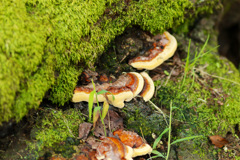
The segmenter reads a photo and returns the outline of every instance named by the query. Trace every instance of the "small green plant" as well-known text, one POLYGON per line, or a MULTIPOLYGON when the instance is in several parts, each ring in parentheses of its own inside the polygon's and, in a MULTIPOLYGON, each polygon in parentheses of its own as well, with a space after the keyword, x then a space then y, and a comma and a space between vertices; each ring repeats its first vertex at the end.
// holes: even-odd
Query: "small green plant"
POLYGON ((181 85, 182 88, 185 84, 186 77, 189 71, 192 70, 192 72, 191 72, 193 77, 192 82, 191 89, 195 80, 195 72, 193 71, 195 68, 195 66, 198 60, 205 55, 210 53, 214 50, 215 50, 220 46, 217 46, 211 49, 206 52, 204 52, 208 43, 210 37, 208 34, 208 37, 201 49, 199 52, 196 48, 195 52, 194 57, 191 61, 190 58, 190 54, 191 38, 189 41, 188 50, 187 54, 186 61, 184 69, 184 74, 183 79, 181 85))
MULTIPOLYGON (((154 142, 153 146, 153 150, 152 153, 156 155, 152 157, 149 159, 154 158, 161 157, 166 159, 167 160, 168 160, 171 147, 171 145, 176 144, 176 143, 192 139, 202 137, 201 135, 199 136, 192 136, 179 139, 175 140, 176 141, 171 142, 171 133, 172 127, 171 129, 172 114, 172 110, 178 108, 176 107, 172 107, 172 100, 170 103, 170 110, 169 123, 168 128, 165 129, 154 142), (167 154, 162 153, 156 150, 156 147, 157 145, 160 141, 162 137, 165 133, 167 133, 168 131, 168 147, 167 154)), ((155 106, 156 108, 156 105, 155 106)))
MULTIPOLYGON (((92 79, 93 88, 95 88, 91 92, 89 96, 88 108, 89 110, 89 122, 93 122, 93 128, 94 128, 97 121, 100 116, 100 118, 102 123, 104 127, 104 132, 106 137, 106 130, 104 122, 104 118, 105 118, 108 112, 109 106, 108 102, 106 101, 104 101, 102 109, 102 113, 101 110, 101 108, 99 104, 97 96, 101 94, 109 93, 112 94, 112 93, 105 90, 102 90, 98 92, 96 91, 94 82, 93 81, 92 79), (94 94, 96 97, 97 107, 94 108, 94 111, 93 108, 94 94), (92 113, 93 115, 93 121, 91 120, 92 118, 92 113), (92 111, 92 109, 93 110, 93 114, 92 111)), ((113 96, 113 100, 115 99, 114 95, 111 96, 113 96)))

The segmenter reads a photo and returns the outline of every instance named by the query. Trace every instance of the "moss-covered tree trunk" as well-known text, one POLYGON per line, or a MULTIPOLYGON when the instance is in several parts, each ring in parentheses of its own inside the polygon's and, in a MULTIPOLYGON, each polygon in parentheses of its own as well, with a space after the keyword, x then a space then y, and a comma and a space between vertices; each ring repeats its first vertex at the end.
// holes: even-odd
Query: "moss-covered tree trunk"
POLYGON ((46 92, 50 89, 50 99, 55 103, 62 105, 71 99, 72 92, 77 82, 79 76, 84 68, 93 66, 97 58, 104 50, 110 41, 123 32, 125 28, 134 25, 138 25, 145 30, 152 32, 162 32, 167 29, 175 27, 184 22, 186 18, 190 18, 199 14, 211 12, 214 8, 218 6, 218 0, 212 0, 197 1, 181 0, 176 1, 168 0, 128 0, 124 1, 118 0, 101 0, 87 1, 83 0, 75 1, 71 0, 67 1, 53 0, 55 1, 35 0, 2 0, 0 3, 0 99, 0 124, 11 119, 19 120, 27 113, 29 109, 38 107, 46 92))

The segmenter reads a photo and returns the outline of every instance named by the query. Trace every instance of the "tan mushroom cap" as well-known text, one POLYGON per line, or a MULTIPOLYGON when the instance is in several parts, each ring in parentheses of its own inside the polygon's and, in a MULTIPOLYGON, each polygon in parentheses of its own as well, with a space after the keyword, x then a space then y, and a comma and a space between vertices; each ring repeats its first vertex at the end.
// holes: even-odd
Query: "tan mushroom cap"
POLYGON ((150 145, 146 143, 143 143, 140 147, 136 148, 133 148, 133 152, 132 157, 142 156, 143 155, 150 154, 152 151, 152 149, 150 145))
POLYGON ((141 74, 144 80, 144 86, 141 93, 140 92, 140 96, 142 96, 145 102, 148 101, 153 97, 155 89, 154 83, 151 77, 145 72, 141 72, 140 74, 141 74))
POLYGON ((169 33, 166 30, 163 34, 164 38, 164 48, 162 49, 158 47, 152 50, 152 52, 149 57, 140 56, 135 58, 132 60, 130 60, 129 64, 135 68, 140 69, 145 69, 150 70, 154 69, 168 59, 173 56, 173 55, 176 50, 177 46, 177 42, 174 36, 173 36, 169 33))
POLYGON ((129 88, 125 87, 110 87, 106 90, 112 93, 111 94, 109 93, 106 94, 107 98, 109 103, 116 107, 121 108, 125 107, 124 106, 124 101, 128 101, 132 100, 133 96, 133 93, 129 88))
MULTIPOLYGON (((72 98, 72 102, 74 102, 75 103, 84 101, 87 102, 89 101, 89 97, 92 90, 93 92, 93 86, 91 83, 89 84, 88 85, 75 88, 74 93, 72 98)), ((94 96, 93 102, 96 103, 98 98, 98 102, 102 102, 106 101, 106 99, 104 95, 102 94, 97 95, 97 100, 96 97, 96 93, 94 96)), ((109 84, 105 83, 101 85, 97 85, 96 83, 96 90, 99 91, 102 89, 105 89, 109 87, 109 84)))
MULTIPOLYGON (((74 93, 72 98, 72 102, 73 102, 75 103, 84 101, 87 102, 89 101, 89 97, 91 90, 89 93, 87 90, 83 90, 81 91, 77 89, 77 91, 75 88, 74 93)), ((103 102, 107 99, 103 96, 105 95, 97 95, 98 102, 103 102)), ((94 96, 93 102, 96 103, 97 103, 96 97, 96 93, 94 96)))
POLYGON ((133 148, 132 148, 129 146, 125 145, 126 149, 125 158, 127 160, 132 160, 133 154, 133 148))

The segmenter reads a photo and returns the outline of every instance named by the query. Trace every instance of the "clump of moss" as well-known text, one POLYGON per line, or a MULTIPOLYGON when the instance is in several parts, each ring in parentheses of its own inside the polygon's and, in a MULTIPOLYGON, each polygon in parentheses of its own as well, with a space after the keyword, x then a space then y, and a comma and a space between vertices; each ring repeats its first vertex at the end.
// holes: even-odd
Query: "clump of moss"
MULTIPOLYGON (((196 64, 194 69, 187 74, 183 82, 183 75, 175 79, 168 82, 166 86, 162 86, 157 92, 157 97, 153 99, 156 104, 168 108, 170 101, 172 101, 175 108, 173 114, 173 124, 176 120, 180 122, 173 125, 175 135, 175 139, 178 139, 180 135, 186 137, 196 135, 203 135, 206 137, 210 135, 222 135, 224 138, 228 131, 229 132, 235 133, 235 126, 239 123, 240 111, 239 107, 240 103, 239 97, 240 93, 240 82, 239 80, 240 76, 238 71, 230 61, 221 58, 217 55, 213 54, 205 54, 196 64)), ((206 151, 203 149, 199 149, 199 145, 203 145, 207 148, 211 150, 207 145, 207 138, 194 140, 194 146, 198 148, 196 153, 203 157, 206 151)), ((154 82, 157 87, 161 84, 161 80, 154 82)))
MULTIPOLYGON (((0 2, 0 10, 1 14, 0 25, 1 25, 0 54, 1 69, 0 74, 0 115, 0 123, 12 119, 19 120, 32 108, 37 108, 46 92, 51 88, 50 98, 53 102, 62 105, 71 99, 73 89, 77 83, 78 78, 84 67, 92 67, 98 56, 101 55, 108 45, 117 35, 122 34, 126 27, 133 25, 138 25, 142 28, 153 32, 161 32, 183 22, 186 14, 189 10, 194 8, 198 10, 194 3, 187 0, 172 1, 168 0, 126 1, 115 0, 79 1, 53 1, 37 0, 9 1, 5 0, 0 2)), ((215 6, 211 3, 208 10, 203 11, 209 12, 215 6)), ((197 2, 205 8, 208 4, 197 2)))
MULTIPOLYGON (((50 148, 61 143, 59 142, 64 142, 68 137, 72 138, 76 138, 78 135, 78 130, 79 124, 83 122, 84 118, 81 113, 81 112, 75 109, 69 109, 65 111, 50 109, 46 109, 45 113, 44 113, 42 118, 44 118, 39 122, 37 122, 37 124, 33 130, 32 134, 34 138, 37 141, 37 146, 38 150, 41 150, 45 148, 43 147, 50 148)), ((33 146, 36 145, 36 144, 31 145, 33 146)))
POLYGON ((234 134, 234 130, 233 126, 239 123, 240 121, 240 101, 239 97, 240 93, 240 74, 239 72, 231 62, 226 59, 218 57, 219 56, 213 55, 209 55, 202 58, 204 59, 201 62, 202 66, 203 64, 207 65, 206 70, 206 71, 210 76, 214 78, 213 83, 213 89, 217 89, 218 94, 220 94, 223 100, 224 100, 222 105, 220 106, 219 111, 217 114, 218 120, 219 118, 221 122, 217 125, 220 125, 219 130, 225 131, 228 130, 233 132, 234 134))
MULTIPOLYGON (((174 107, 175 105, 182 112, 175 113, 177 117, 183 121, 197 125, 199 129, 198 133, 209 135, 214 133, 223 135, 230 131, 234 132, 234 127, 239 121, 240 114, 240 110, 238 106, 240 105, 239 96, 238 98, 240 88, 239 77, 239 73, 232 63, 224 59, 220 59, 217 55, 209 54, 203 56, 199 62, 199 66, 200 70, 195 73, 195 79, 190 75, 186 77, 184 84, 182 84, 182 79, 175 81, 169 81, 165 87, 161 87, 157 92, 157 96, 154 100, 157 104, 166 106, 166 108, 172 99, 174 107), (202 73, 200 68, 204 65, 208 65, 204 70, 202 73)), ((158 85, 161 81, 158 81, 154 84, 158 85)))

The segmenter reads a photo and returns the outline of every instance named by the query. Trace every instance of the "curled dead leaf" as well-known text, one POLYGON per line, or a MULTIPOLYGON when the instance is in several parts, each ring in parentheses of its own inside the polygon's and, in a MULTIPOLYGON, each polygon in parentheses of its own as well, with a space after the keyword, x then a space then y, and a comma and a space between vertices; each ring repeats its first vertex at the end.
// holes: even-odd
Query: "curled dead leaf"
POLYGON ((211 139, 212 145, 213 143, 216 147, 221 148, 225 145, 229 143, 226 139, 218 135, 213 135, 215 136, 209 136, 210 141, 211 139))

